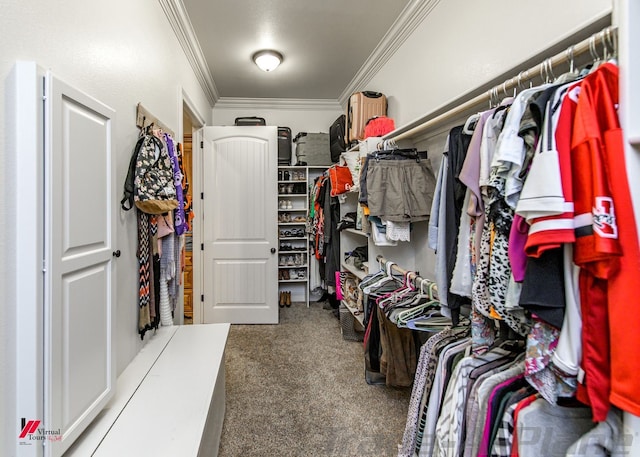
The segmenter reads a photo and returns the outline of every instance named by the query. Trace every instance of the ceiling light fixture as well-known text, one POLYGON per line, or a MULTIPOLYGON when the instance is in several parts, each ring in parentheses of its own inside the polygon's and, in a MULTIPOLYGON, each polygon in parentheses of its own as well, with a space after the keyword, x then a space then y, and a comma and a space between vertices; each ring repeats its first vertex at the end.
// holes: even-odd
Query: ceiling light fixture
POLYGON ((275 70, 279 66, 283 59, 282 54, 276 51, 270 50, 262 50, 255 53, 252 58, 256 65, 263 71, 268 72, 275 70))

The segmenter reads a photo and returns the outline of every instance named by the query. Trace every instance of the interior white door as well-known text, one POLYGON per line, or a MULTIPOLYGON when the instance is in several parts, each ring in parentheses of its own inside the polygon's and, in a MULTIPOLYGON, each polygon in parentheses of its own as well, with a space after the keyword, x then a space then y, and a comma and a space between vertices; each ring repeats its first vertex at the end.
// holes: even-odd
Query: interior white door
POLYGON ((116 383, 114 344, 114 264, 112 252, 115 235, 115 211, 116 207, 112 134, 114 110, 48 74, 46 79, 45 120, 45 325, 44 357, 45 361, 44 430, 61 431, 46 440, 45 455, 57 457, 63 453, 101 410, 113 394, 116 383))
POLYGON ((202 255, 203 262, 202 289, 204 297, 203 314, 205 323, 278 323, 277 248, 277 127, 204 127, 203 146, 202 186, 204 193, 202 231, 203 250, 202 255))

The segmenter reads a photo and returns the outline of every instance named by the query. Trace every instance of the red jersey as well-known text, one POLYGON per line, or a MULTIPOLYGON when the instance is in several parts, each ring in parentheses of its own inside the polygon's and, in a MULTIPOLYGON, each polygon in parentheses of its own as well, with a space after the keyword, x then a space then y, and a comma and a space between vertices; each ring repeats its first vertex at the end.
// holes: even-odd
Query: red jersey
POLYGON ((571 146, 573 189, 575 209, 576 235, 574 262, 581 268, 580 289, 583 323, 583 357, 582 366, 586 374, 585 384, 578 392, 578 397, 592 405, 595 421, 606 419, 610 399, 618 406, 636 415, 640 414, 640 384, 637 380, 637 368, 640 364, 640 316, 634 308, 636 291, 635 286, 640 268, 640 258, 635 221, 626 171, 622 133, 617 116, 618 96, 618 68, 612 63, 600 65, 598 70, 587 76, 582 83, 574 120, 571 146))

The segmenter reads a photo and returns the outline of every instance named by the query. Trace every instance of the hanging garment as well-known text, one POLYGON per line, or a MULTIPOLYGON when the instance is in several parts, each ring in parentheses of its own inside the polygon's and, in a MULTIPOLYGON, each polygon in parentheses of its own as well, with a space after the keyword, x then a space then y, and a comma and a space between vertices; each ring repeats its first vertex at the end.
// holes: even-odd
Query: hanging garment
POLYGON ((584 435, 569 447, 566 453, 566 457, 577 457, 581 456, 598 457, 622 457, 628 454, 625 448, 622 436, 623 427, 621 413, 613 408, 608 413, 606 421, 598 423, 595 427, 584 435))
POLYGON ((173 218, 175 231, 178 236, 186 232, 188 228, 188 226, 184 209, 185 203, 183 188, 183 178, 176 147, 172 137, 169 134, 165 133, 164 138, 173 170, 174 183, 176 190, 176 194, 178 202, 178 207, 173 212, 173 218))
POLYGON ((423 398, 429 397, 437 366, 438 357, 437 344, 442 341, 449 339, 456 334, 456 330, 451 328, 447 328, 429 338, 426 343, 422 345, 418 362, 407 415, 407 419, 403 436, 402 446, 398 453, 398 457, 413 457, 415 451, 418 431, 422 408, 424 407, 423 398))
POLYGON ((149 215, 141 211, 136 209, 138 232, 138 246, 137 255, 139 267, 139 286, 138 309, 139 314, 138 327, 138 331, 141 337, 144 338, 145 332, 151 328, 150 306, 151 302, 150 292, 151 284, 150 268, 151 252, 149 234, 149 215))
POLYGON ((469 349, 469 339, 461 340, 450 342, 440 350, 434 382, 431 390, 424 406, 419 426, 416 447, 420 457, 431 456, 435 445, 436 435, 436 428, 440 412, 444 410, 443 401, 450 384, 455 381, 454 375, 457 367, 460 362, 460 356, 467 356, 469 349))
POLYGON ((590 408, 578 407, 573 408, 554 406, 542 399, 538 399, 520 412, 517 419, 518 453, 519 457, 565 457, 568 447, 593 427, 590 408))
POLYGON ((435 187, 435 179, 429 159, 411 158, 396 160, 390 160, 368 159, 366 179, 367 193, 367 205, 371 215, 378 216, 386 220, 396 222, 414 222, 428 220, 435 187))

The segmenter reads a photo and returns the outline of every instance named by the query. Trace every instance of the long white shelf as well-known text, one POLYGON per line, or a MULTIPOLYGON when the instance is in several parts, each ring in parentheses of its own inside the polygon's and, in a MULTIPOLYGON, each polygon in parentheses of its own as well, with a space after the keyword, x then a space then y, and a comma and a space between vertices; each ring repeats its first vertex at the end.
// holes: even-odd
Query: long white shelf
POLYGON ((356 229, 352 228, 347 228, 342 231, 358 235, 369 238, 369 234, 361 230, 356 229))
POLYGON ((360 279, 361 281, 367 274, 365 271, 357 269, 355 266, 344 261, 341 264, 342 268, 350 272, 360 279))

